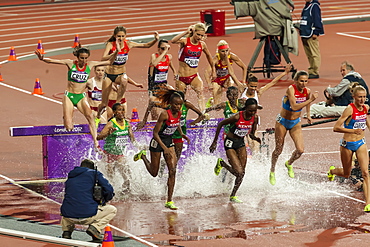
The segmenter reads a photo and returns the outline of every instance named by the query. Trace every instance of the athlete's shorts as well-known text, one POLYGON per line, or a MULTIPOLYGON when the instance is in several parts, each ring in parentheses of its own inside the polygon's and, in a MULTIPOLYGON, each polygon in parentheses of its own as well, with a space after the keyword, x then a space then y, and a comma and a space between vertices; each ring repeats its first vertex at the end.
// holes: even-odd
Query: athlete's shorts
POLYGON ((240 148, 245 147, 245 145, 244 138, 231 138, 226 136, 224 140, 224 149, 227 150, 232 149, 236 150, 240 148))
MULTIPOLYGON (((116 102, 116 100, 110 100, 108 101, 108 105, 111 109, 113 106, 116 102)), ((120 102, 122 104, 126 103, 127 102, 125 98, 122 98, 120 102)))
POLYGON ((363 139, 357 141, 351 142, 347 142, 346 140, 342 139, 340 141, 340 146, 345 147, 345 148, 355 152, 356 151, 363 145, 367 143, 366 142, 365 138, 361 138, 363 139))
POLYGON ((78 106, 77 105, 82 99, 86 97, 86 93, 85 92, 80 94, 77 94, 71 93, 67 91, 65 91, 64 95, 68 97, 70 99, 74 106, 78 106))
MULTIPOLYGON (((163 149, 153 137, 150 142, 150 145, 149 150, 152 152, 161 152, 165 151, 163 149)), ((174 146, 173 139, 172 141, 172 136, 167 136, 169 137, 161 137, 162 142, 166 145, 165 146, 169 148, 174 146)))
POLYGON ((107 163, 112 163, 116 161, 118 161, 125 156, 123 155, 118 155, 112 154, 110 153, 105 150, 102 152, 104 152, 107 163))
POLYGON ((230 76, 231 75, 225 75, 227 76, 217 77, 212 81, 214 82, 221 86, 222 87, 223 87, 226 81, 230 76))
POLYGON ((97 112, 98 111, 98 107, 96 107, 90 106, 90 109, 97 112))
POLYGON ((114 74, 107 74, 106 72, 105 76, 109 78, 112 82, 115 82, 118 76, 123 75, 125 76, 123 77, 127 79, 128 78, 126 73, 114 74))
POLYGON ((276 119, 277 122, 281 124, 288 130, 290 130, 301 121, 300 117, 296 119, 292 120, 289 120, 282 117, 281 116, 279 113, 276 119))
MULTIPOLYGON (((173 139, 182 139, 182 136, 181 136, 179 131, 177 129, 172 136, 173 139)), ((187 128, 186 124, 182 126, 181 127, 183 134, 187 135, 186 134, 187 132, 187 128)))
POLYGON ((172 139, 173 141, 173 143, 184 143, 184 142, 183 138, 176 138, 172 139))
POLYGON ((192 75, 187 77, 179 77, 179 81, 180 81, 186 84, 186 85, 190 85, 191 83, 194 79, 195 78, 199 75, 197 74, 192 75))

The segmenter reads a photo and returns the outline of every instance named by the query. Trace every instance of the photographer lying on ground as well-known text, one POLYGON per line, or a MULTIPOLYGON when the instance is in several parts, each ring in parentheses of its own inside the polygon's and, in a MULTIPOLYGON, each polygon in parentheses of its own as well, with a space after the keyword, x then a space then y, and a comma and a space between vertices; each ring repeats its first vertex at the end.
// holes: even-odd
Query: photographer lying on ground
POLYGON ((365 88, 367 92, 367 102, 369 102, 369 91, 367 86, 365 82, 359 73, 355 72, 353 65, 346 61, 341 64, 340 72, 343 78, 339 84, 334 87, 329 87, 324 90, 324 93, 327 99, 326 103, 323 101, 316 104, 311 104, 311 117, 313 118, 334 117, 338 117, 342 114, 344 110, 352 101, 352 97, 350 91, 351 85, 356 82, 365 88))

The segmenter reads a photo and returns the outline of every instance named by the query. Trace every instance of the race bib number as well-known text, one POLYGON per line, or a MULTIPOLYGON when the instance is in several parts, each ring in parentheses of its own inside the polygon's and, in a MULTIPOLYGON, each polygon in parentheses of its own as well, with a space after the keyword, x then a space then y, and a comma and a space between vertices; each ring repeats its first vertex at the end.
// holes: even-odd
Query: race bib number
POLYGON ((193 68, 194 68, 198 67, 199 59, 197 58, 185 58, 184 61, 186 64, 193 68))
POLYGON ((115 63, 118 64, 125 64, 127 62, 128 58, 128 54, 118 54, 115 60, 115 63))
POLYGON ((232 148, 233 143, 234 142, 228 139, 226 139, 225 142, 225 146, 229 148, 232 148))
POLYGON ((158 146, 158 142, 156 140, 152 139, 150 143, 150 147, 155 148, 159 147, 158 146))
POLYGON ((117 137, 115 141, 115 145, 118 146, 126 146, 128 143, 128 141, 126 137, 117 137))
POLYGON ((240 137, 243 137, 248 134, 249 130, 250 129, 236 129, 234 132, 234 134, 240 137))
POLYGON ((71 75, 71 79, 77 82, 86 82, 88 79, 89 75, 87 73, 83 72, 72 71, 71 75))
POLYGON ((354 129, 364 129, 362 130, 366 129, 366 121, 363 121, 359 122, 355 122, 353 128, 354 129))
POLYGON ((277 122, 280 123, 282 119, 283 118, 279 115, 281 114, 279 114, 276 119, 277 122))
POLYGON ((167 127, 167 128, 163 130, 163 134, 167 135, 171 135, 176 131, 177 127, 178 126, 174 127, 167 127))
POLYGON ((156 83, 157 82, 162 82, 167 80, 167 75, 169 74, 165 73, 158 73, 160 74, 156 74, 154 79, 156 83))
POLYGON ((217 77, 223 77, 228 75, 229 74, 228 69, 223 69, 225 70, 218 70, 216 71, 217 77))
POLYGON ((102 101, 102 92, 97 91, 93 91, 91 95, 92 100, 98 101, 102 101))

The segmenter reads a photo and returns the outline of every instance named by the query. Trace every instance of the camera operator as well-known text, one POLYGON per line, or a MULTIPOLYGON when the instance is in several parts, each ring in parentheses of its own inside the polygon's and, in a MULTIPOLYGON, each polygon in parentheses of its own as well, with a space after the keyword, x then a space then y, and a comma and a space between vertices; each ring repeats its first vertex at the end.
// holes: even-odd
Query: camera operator
POLYGON ((76 224, 89 225, 88 229, 85 231, 95 240, 102 240, 101 232, 110 221, 115 216, 117 211, 116 207, 105 204, 114 197, 113 187, 111 185, 101 172, 94 170, 94 162, 88 159, 84 159, 81 163, 80 167, 76 167, 71 171, 69 172, 67 181, 65 183, 65 194, 61 209, 62 218, 61 223, 63 232, 62 237, 64 238, 71 239, 71 236, 76 224), (101 198, 99 202, 96 201, 97 195, 95 194, 100 194, 101 198), (97 190, 94 188, 96 184, 100 186, 97 190))

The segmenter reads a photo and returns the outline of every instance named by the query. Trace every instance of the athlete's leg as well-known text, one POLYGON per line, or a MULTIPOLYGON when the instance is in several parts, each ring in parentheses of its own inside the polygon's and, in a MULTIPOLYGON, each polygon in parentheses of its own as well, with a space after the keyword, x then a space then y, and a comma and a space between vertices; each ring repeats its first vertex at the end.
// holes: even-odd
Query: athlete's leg
POLYGON ((183 146, 183 142, 178 142, 174 143, 176 145, 174 146, 177 159, 178 160, 179 160, 182 152, 183 146))
POLYGON ((218 84, 214 82, 213 83, 213 93, 212 91, 213 95, 214 105, 216 105, 220 103, 221 103, 222 91, 222 87, 218 84))
POLYGON ((176 83, 176 89, 177 91, 181 91, 185 93, 186 93, 186 84, 183 82, 179 80, 177 80, 176 83))
POLYGON ((228 159, 233 171, 234 171, 236 177, 234 187, 230 196, 235 196, 235 195, 241 184, 243 180, 245 173, 245 169, 247 161, 247 155, 245 147, 242 147, 236 150, 232 149, 228 149, 226 152, 228 159))
POLYGON ((118 91, 117 90, 117 95, 116 102, 119 103, 124 96, 124 95, 126 91, 128 82, 128 78, 126 73, 123 74, 117 77, 115 82, 119 84, 120 85, 118 91))
POLYGON ((64 94, 62 102, 63 110, 63 117, 64 127, 69 131, 71 131, 73 128, 73 116, 74 106, 70 99, 65 95, 64 94))
POLYGON ((95 147, 98 147, 97 135, 97 131, 95 121, 95 119, 89 105, 88 104, 86 97, 85 97, 79 101, 77 105, 78 110, 84 115, 88 122, 90 131, 91 134, 94 142, 95 147))
POLYGON ((198 103, 199 109, 202 113, 203 112, 205 108, 203 92, 203 83, 198 74, 193 80, 190 85, 192 89, 196 92, 198 99, 198 103))
POLYGON ((177 160, 174 147, 169 148, 171 155, 164 156, 168 168, 169 174, 169 175, 167 183, 168 189, 167 202, 172 201, 172 198, 174 190, 176 176, 177 160))
POLYGON ((370 204, 370 187, 369 168, 368 170, 369 162, 369 158, 366 144, 363 144, 356 152, 357 159, 358 161, 361 169, 363 180, 363 188, 366 204, 366 205, 370 204))
POLYGON ((275 168, 278 158, 282 151, 284 146, 284 142, 287 131, 287 129, 281 124, 277 122, 276 121, 275 128, 275 148, 272 154, 271 163, 271 167, 270 172, 275 172, 275 168))
POLYGON ((153 152, 151 151, 150 153, 151 161, 148 160, 146 156, 143 153, 141 157, 144 162, 145 165, 149 173, 154 177, 156 177, 158 174, 160 162, 161 152, 153 152))
POLYGON ((289 131, 289 133, 295 145, 295 149, 296 148, 293 152, 289 160, 288 161, 288 165, 292 165, 293 162, 299 158, 303 154, 304 150, 303 136, 302 131, 301 125, 302 124, 298 123, 289 131))

